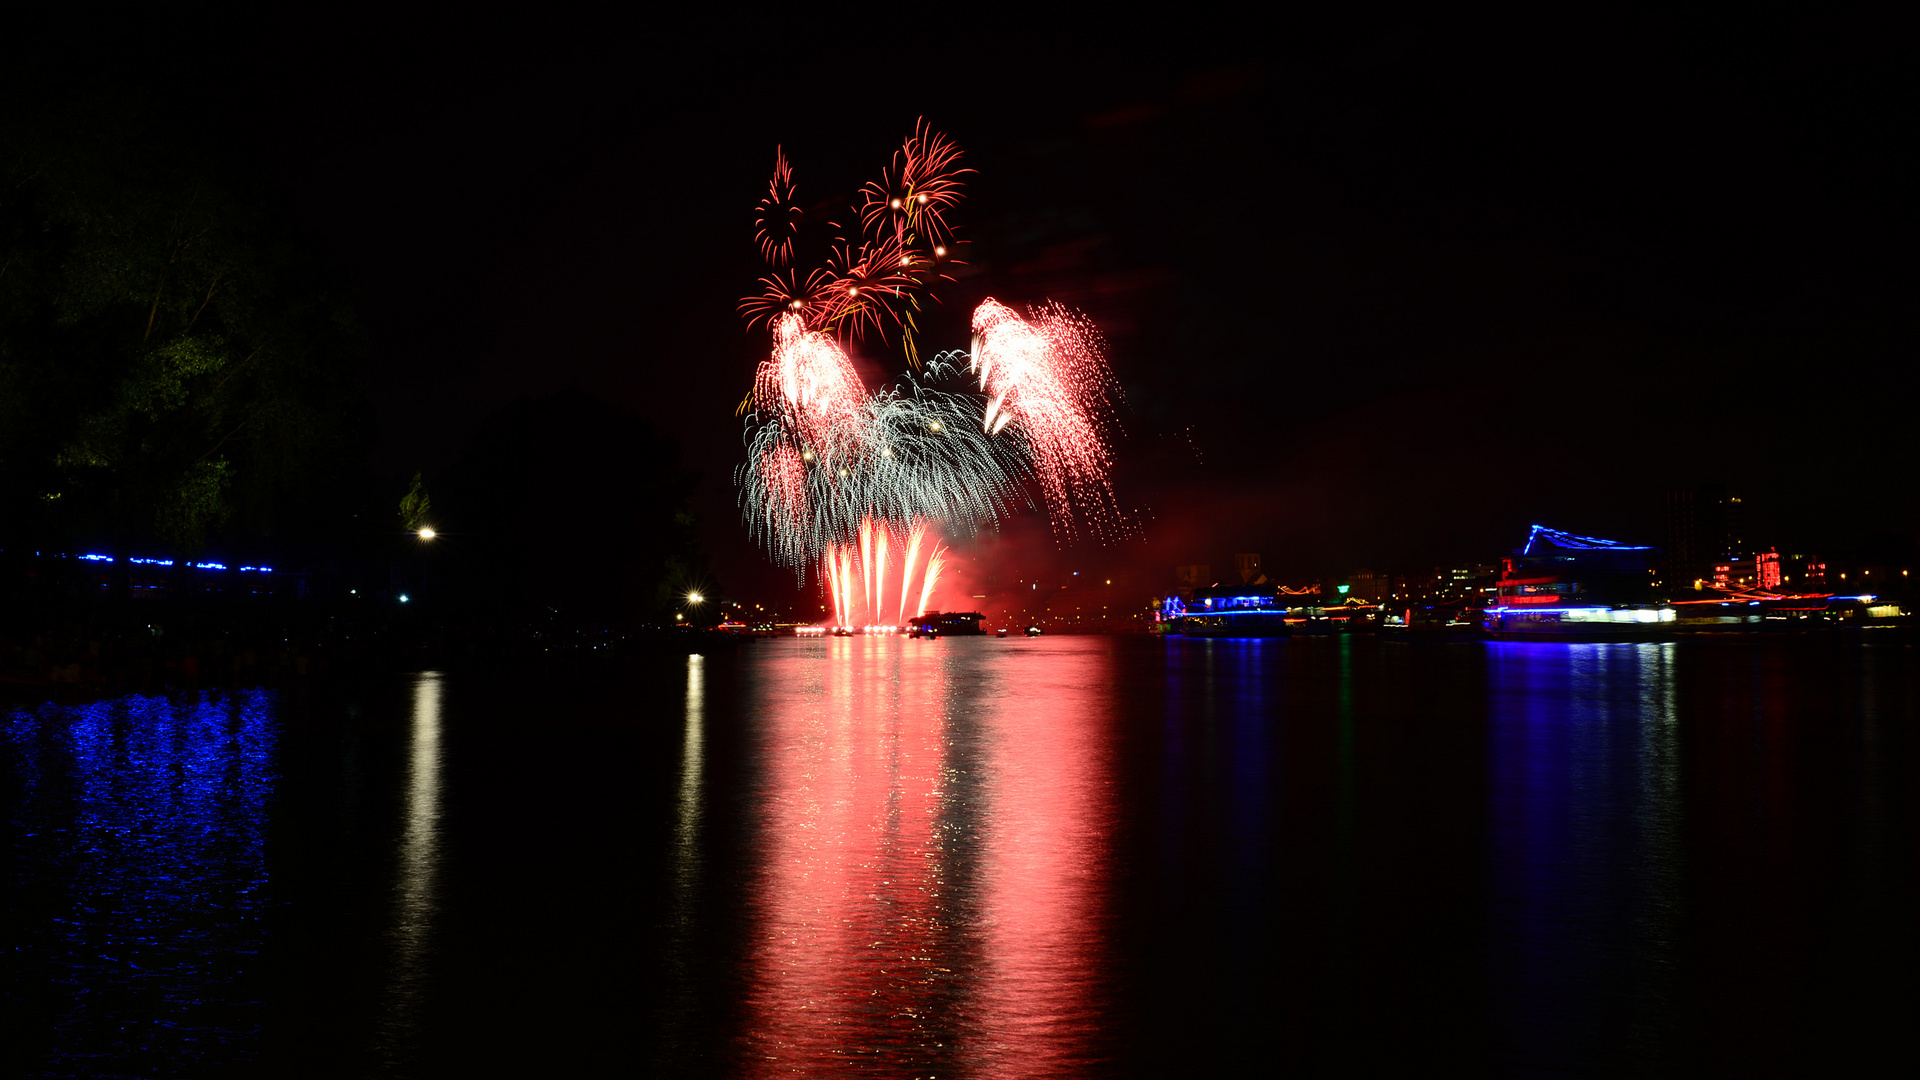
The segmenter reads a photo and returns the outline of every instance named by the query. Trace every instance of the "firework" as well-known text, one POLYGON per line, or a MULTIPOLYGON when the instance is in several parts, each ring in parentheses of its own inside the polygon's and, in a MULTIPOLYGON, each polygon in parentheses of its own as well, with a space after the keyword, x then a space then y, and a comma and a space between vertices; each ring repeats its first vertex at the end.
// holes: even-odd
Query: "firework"
POLYGON ((919 607, 921 613, 926 613, 930 604, 932 594, 941 575, 945 560, 943 549, 937 549, 928 561, 925 573, 919 607))
POLYGON ((863 187, 862 225, 866 235, 873 241, 891 240, 910 253, 917 249, 931 255, 935 249, 950 246, 953 236, 944 215, 959 204, 964 186, 958 178, 974 170, 958 168, 961 152, 947 136, 933 130, 922 120, 878 180, 863 187))
POLYGON ((896 525, 869 517, 859 522, 857 542, 833 545, 821 558, 822 576, 833 603, 835 626, 864 628, 901 627, 913 616, 926 613, 945 564, 945 546, 930 538, 933 526, 927 521, 914 521, 904 528, 904 537, 895 534, 896 525), (896 564, 889 556, 890 548, 904 538, 906 549, 896 564), (909 605, 917 595, 918 607, 909 605))
POLYGON ((962 198, 960 152, 953 142, 921 121, 877 180, 861 189, 858 234, 832 245, 826 266, 807 271, 791 265, 802 220, 791 166, 781 150, 756 218, 756 240, 770 271, 739 307, 750 328, 765 325, 775 340, 745 401, 747 458, 736 470, 743 516, 752 536, 803 578, 812 570, 830 595, 839 625, 897 625, 908 617, 917 586, 920 610, 927 608, 946 561, 941 537, 973 533, 1028 505, 1027 481, 1034 480, 1058 534, 1070 536, 1083 518, 1097 535, 1110 535, 1117 517, 1109 478, 1112 382, 1091 323, 1057 304, 1042 305, 1023 316, 990 299, 975 312, 973 350, 938 354, 923 365, 916 339, 922 300, 946 276, 955 235, 947 217, 962 198), (911 369, 898 386, 871 393, 861 383, 845 350, 850 339, 886 335, 894 327, 911 369), (960 379, 960 360, 976 378, 981 397, 938 389, 960 379))
POLYGON ((767 196, 762 199, 757 209, 756 236, 763 256, 772 267, 785 266, 792 259, 795 240, 804 212, 796 203, 796 191, 791 167, 780 148, 776 148, 776 161, 767 196))
POLYGON ((988 399, 983 411, 983 431, 994 437, 1011 427, 1024 435, 1032 456, 1033 468, 1057 531, 1072 536, 1077 519, 1087 518, 1096 534, 1110 534, 1117 520, 1110 477, 1111 453, 1107 435, 1112 426, 1108 403, 1116 390, 1100 349, 1096 330, 1081 316, 1057 304, 1043 304, 1024 318, 990 298, 975 309, 970 368, 988 399))
POLYGON ((866 393, 848 357, 831 335, 806 329, 801 316, 789 313, 775 320, 776 340, 772 355, 759 366, 752 403, 761 414, 781 417, 810 445, 827 445, 836 439, 836 429, 857 421, 866 393))
POLYGON ((860 523, 867 518, 889 522, 927 521, 951 533, 971 534, 1028 505, 1023 485, 1030 474, 1025 443, 1018 434, 988 435, 978 399, 933 389, 928 383, 958 377, 954 353, 931 360, 923 377, 908 376, 899 387, 864 396, 844 421, 808 428, 798 423, 799 410, 784 407, 748 430, 749 458, 737 471, 742 511, 750 532, 781 563, 803 573, 835 545, 857 545, 860 523))
POLYGON ((823 269, 817 269, 802 277, 796 270, 778 271, 760 279, 761 293, 741 299, 738 308, 750 328, 763 324, 776 327, 781 319, 791 316, 798 318, 803 327, 818 327, 830 323, 839 305, 834 275, 823 269))

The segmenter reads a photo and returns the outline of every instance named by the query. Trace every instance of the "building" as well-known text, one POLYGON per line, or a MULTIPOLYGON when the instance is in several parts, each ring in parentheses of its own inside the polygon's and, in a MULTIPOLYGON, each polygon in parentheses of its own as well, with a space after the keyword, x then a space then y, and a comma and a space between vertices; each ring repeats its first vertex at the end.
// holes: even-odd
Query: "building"
POLYGON ((1744 510, 1740 493, 1725 485, 1711 484, 1694 488, 1669 491, 1667 503, 1667 535, 1664 555, 1669 584, 1679 586, 1698 580, 1715 580, 1720 573, 1716 565, 1730 562, 1732 556, 1745 555, 1744 510))

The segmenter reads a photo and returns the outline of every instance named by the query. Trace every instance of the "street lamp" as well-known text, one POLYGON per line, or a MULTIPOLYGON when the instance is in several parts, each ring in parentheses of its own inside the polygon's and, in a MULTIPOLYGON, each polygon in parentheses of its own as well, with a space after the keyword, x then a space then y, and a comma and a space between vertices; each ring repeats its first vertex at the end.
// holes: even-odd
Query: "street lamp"
POLYGON ((689 603, 697 606, 704 602, 704 597, 699 592, 691 592, 686 596, 689 603))
POLYGON ((417 536, 424 541, 429 541, 435 538, 436 532, 431 526, 424 526, 417 530, 417 536))

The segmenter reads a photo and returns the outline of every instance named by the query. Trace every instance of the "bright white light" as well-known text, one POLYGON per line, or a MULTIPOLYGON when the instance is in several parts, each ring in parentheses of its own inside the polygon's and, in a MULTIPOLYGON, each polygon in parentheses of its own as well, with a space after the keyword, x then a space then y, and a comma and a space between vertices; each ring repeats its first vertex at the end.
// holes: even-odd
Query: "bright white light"
POLYGON ((405 594, 400 594, 398 598, 399 602, 404 603, 409 602, 409 597, 405 594))
POLYGON ((433 540, 437 534, 435 530, 431 526, 419 528, 417 535, 423 540, 433 540))
POLYGON ((703 595, 697 592, 690 592, 687 597, 689 603, 697 605, 703 603, 704 599, 703 595))

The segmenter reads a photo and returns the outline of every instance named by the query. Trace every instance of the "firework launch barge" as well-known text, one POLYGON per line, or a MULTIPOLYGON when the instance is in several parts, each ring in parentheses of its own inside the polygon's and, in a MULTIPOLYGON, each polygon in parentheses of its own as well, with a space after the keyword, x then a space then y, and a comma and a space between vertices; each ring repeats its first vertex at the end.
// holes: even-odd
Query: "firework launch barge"
POLYGON ((1490 638, 1515 640, 1634 641, 1662 638, 1672 631, 1677 616, 1672 604, 1653 601, 1649 561, 1654 549, 1566 533, 1534 525, 1523 550, 1504 560, 1494 603, 1484 610, 1483 627, 1490 638))

